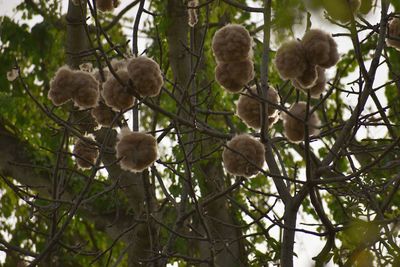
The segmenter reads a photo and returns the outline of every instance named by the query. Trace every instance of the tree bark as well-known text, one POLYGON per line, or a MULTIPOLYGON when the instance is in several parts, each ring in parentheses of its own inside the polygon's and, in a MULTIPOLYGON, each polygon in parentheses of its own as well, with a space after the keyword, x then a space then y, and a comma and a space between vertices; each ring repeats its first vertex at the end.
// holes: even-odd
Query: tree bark
MULTIPOLYGON (((236 224, 229 209, 227 201, 223 198, 219 198, 205 208, 204 213, 205 222, 210 231, 212 242, 198 242, 198 247, 202 260, 211 257, 211 249, 217 252, 213 260, 216 266, 247 266, 244 256, 244 247, 242 241, 238 241, 241 234, 235 227, 236 224)), ((189 43, 189 31, 187 13, 187 9, 183 2, 178 0, 168 0, 167 11, 170 24, 167 30, 167 37, 169 49, 169 59, 175 80, 182 91, 177 90, 176 97, 180 100, 183 94, 190 95, 195 94, 195 90, 189 84, 190 78, 192 74, 194 64, 187 50, 190 47, 194 49, 194 53, 201 57, 200 53, 201 49, 199 42, 189 43)), ((212 194, 224 189, 224 175, 221 162, 209 161, 201 166, 200 166, 204 173, 202 177, 198 176, 190 178, 199 183, 205 183, 207 188, 207 193, 212 194)), ((196 29, 192 30, 192 36, 191 41, 201 41, 201 34, 196 29)), ((186 114, 184 113, 179 115, 188 120, 192 120, 192 114, 186 114)), ((202 148, 212 147, 211 143, 204 143, 202 148)), ((196 104, 195 96, 190 101, 192 106, 196 104)), ((205 234, 206 231, 202 225, 200 231, 205 234)), ((192 151, 191 147, 187 146, 186 151, 192 151)), ((194 136, 188 136, 189 139, 194 140, 194 136)), ((191 168, 186 172, 192 172, 193 165, 191 168)), ((207 195, 204 191, 202 197, 207 195)), ((203 264, 200 266, 208 266, 208 264, 203 264)), ((189 100, 185 96, 183 100, 189 100)), ((184 106, 190 108, 189 104, 184 106)))
MULTIPOLYGON (((215 262, 216 266, 228 266, 237 267, 248 266, 243 240, 240 237, 242 233, 237 227, 238 226, 234 219, 231 208, 229 206, 226 198, 217 198, 212 204, 205 206, 205 211, 207 222, 210 227, 213 241, 213 244, 201 242, 200 247, 202 258, 206 258, 210 256, 210 250, 209 246, 213 245, 217 252, 215 256, 215 262)), ((203 197, 222 191, 226 188, 224 179, 225 179, 222 166, 215 161, 209 161, 205 164, 202 164, 201 168, 205 176, 199 179, 204 179, 205 185, 209 194, 204 193, 202 192, 203 197)), ((207 265, 200 265, 205 267, 207 265)))
POLYGON ((74 69, 78 69, 80 64, 84 62, 81 53, 85 51, 89 48, 89 42, 87 34, 84 27, 84 23, 86 11, 86 1, 81 1, 83 8, 82 12, 81 6, 77 6, 72 3, 72 0, 70 0, 68 5, 68 9, 66 17, 67 24, 66 33, 66 46, 65 44, 66 52, 66 61, 67 65, 74 69))
POLYGON ((284 227, 282 241, 280 261, 282 267, 292 267, 293 265, 294 246, 295 238, 295 231, 297 218, 297 214, 298 208, 293 208, 292 205, 286 205, 284 215, 284 227))

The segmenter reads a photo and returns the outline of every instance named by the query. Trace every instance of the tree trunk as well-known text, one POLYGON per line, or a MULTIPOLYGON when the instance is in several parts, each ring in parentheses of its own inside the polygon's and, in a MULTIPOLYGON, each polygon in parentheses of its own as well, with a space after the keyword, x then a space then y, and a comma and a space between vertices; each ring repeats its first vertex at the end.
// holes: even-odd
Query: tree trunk
POLYGON ((293 207, 288 203, 285 208, 284 217, 284 226, 282 242, 281 253, 281 267, 292 267, 293 265, 294 246, 295 238, 295 232, 297 217, 297 209, 293 207))
MULTIPOLYGON (((213 245, 216 252, 215 259, 216 266, 226 266, 237 267, 248 266, 244 246, 243 241, 240 237, 242 233, 237 227, 238 225, 235 221, 230 207, 226 198, 222 197, 217 199, 211 204, 206 206, 205 211, 207 222, 210 227, 213 241, 213 244, 202 242, 200 244, 200 251, 203 259, 210 256, 210 246, 213 245)), ((204 180, 206 189, 209 194, 202 192, 203 197, 222 191, 226 188, 224 179, 225 179, 222 166, 215 161, 209 161, 205 164, 202 164, 201 168, 204 174, 204 177, 199 178, 204 180)), ((201 265, 205 267, 207 265, 201 265)))

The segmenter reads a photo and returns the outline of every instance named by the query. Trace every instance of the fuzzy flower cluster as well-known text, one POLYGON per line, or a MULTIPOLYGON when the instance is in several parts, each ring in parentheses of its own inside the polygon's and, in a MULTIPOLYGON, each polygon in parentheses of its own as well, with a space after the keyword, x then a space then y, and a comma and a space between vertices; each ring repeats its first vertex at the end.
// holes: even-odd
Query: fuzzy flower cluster
POLYGON ((67 102, 72 99, 75 104, 79 107, 83 109, 92 108, 97 106, 99 97, 99 84, 97 81, 90 73, 78 70, 72 70, 66 66, 62 66, 57 72, 52 80, 50 84, 50 89, 48 93, 48 98, 52 101, 54 105, 59 106, 67 102))
MULTIPOLYGON (((81 168, 84 169, 91 168, 95 163, 99 154, 98 149, 93 145, 81 139, 79 139, 76 143, 73 150, 73 153, 75 157, 77 165, 81 168)), ((93 141, 94 141, 92 137, 87 137, 93 141)))
MULTIPOLYGON (((262 100, 258 94, 256 87, 252 87, 249 91, 249 94, 242 94, 239 98, 237 105, 237 116, 245 123, 250 127, 256 129, 260 129, 262 125, 262 100)), ((270 126, 277 122, 278 116, 276 108, 272 105, 278 105, 279 99, 278 93, 273 87, 269 87, 265 96, 268 107, 265 111, 265 119, 268 120, 268 124, 266 123, 264 124, 270 126)))
POLYGON ((135 98, 129 90, 129 86, 132 85, 135 92, 143 97, 150 97, 157 96, 161 91, 163 84, 163 78, 160 67, 154 60, 143 56, 128 60, 112 61, 111 64, 118 77, 118 79, 113 75, 109 71, 105 72, 107 77, 105 82, 102 86, 103 89, 102 94, 105 104, 117 111, 133 107, 135 98), (132 83, 128 84, 130 80, 132 83))
POLYGON ((326 83, 325 69, 332 67, 338 62, 339 56, 336 43, 330 34, 318 29, 311 29, 303 37, 301 41, 295 40, 289 41, 281 45, 276 54, 275 65, 280 75, 284 79, 290 79, 295 87, 303 91, 311 90, 311 96, 317 99, 323 91, 326 83))
POLYGON ((388 31, 388 37, 386 38, 386 42, 388 46, 392 47, 400 51, 400 19, 398 18, 394 18, 389 22, 388 31))
POLYGON ((98 124, 104 127, 108 127, 115 126, 115 122, 113 126, 113 123, 114 117, 118 114, 114 111, 102 101, 99 101, 99 105, 91 110, 91 114, 92 116, 98 124))
POLYGON ((336 43, 330 34, 318 29, 312 29, 305 34, 302 39, 301 42, 305 50, 307 61, 312 65, 317 65, 324 68, 329 68, 334 66, 339 60, 339 56, 336 43))
POLYGON ((311 98, 313 98, 318 99, 323 92, 324 92, 327 81, 324 68, 317 66, 316 65, 316 70, 317 78, 313 86, 305 89, 299 82, 298 80, 292 80, 292 83, 295 88, 300 90, 304 92, 306 95, 309 91, 311 98))
MULTIPOLYGON (((100 94, 100 98, 97 106, 90 111, 92 116, 98 124, 104 127, 115 127, 116 123, 112 124, 113 120, 117 113, 110 106, 106 105, 104 100, 103 93, 104 84, 107 80, 108 82, 106 95, 110 95, 111 98, 116 96, 116 90, 114 90, 114 87, 119 87, 117 82, 115 86, 110 85, 110 80, 112 84, 116 80, 108 69, 109 68, 103 68, 101 71, 99 70, 94 71, 93 75, 100 84, 99 88, 101 93, 100 94)), ((118 72, 120 70, 126 70, 127 61, 125 59, 119 60, 114 59, 110 62, 114 72, 118 72)), ((125 95, 129 101, 133 101, 132 97, 125 95)), ((126 79, 125 83, 129 82, 126 79)), ((114 109, 120 110, 119 109, 114 107, 114 109)), ((124 94, 124 90, 121 94, 124 94)))
POLYGON ((254 138, 249 135, 243 134, 242 135, 238 135, 233 138, 226 144, 226 148, 224 148, 222 155, 224 166, 228 173, 239 176, 243 176, 248 177, 252 176, 258 173, 260 169, 262 169, 265 159, 265 150, 263 144, 254 138))
POLYGON ((132 107, 134 104, 135 99, 132 95, 128 93, 128 89, 129 75, 126 69, 121 69, 116 72, 116 77, 110 74, 106 81, 103 85, 102 96, 104 100, 106 105, 117 111, 123 110, 132 107))
POLYGON ((306 137, 305 126, 306 124, 308 127, 308 132, 309 136, 318 134, 319 133, 318 129, 320 122, 319 118, 316 112, 311 113, 313 114, 308 114, 308 118, 306 121, 307 109, 307 103, 302 101, 292 105, 288 112, 291 114, 282 114, 284 133, 288 140, 295 143, 303 141, 306 137))
MULTIPOLYGON (((115 127, 118 118, 116 111, 126 110, 135 104, 135 96, 150 97, 158 95, 163 85, 163 77, 159 65, 154 61, 146 57, 139 57, 128 60, 112 60, 110 70, 106 68, 95 71, 89 63, 80 65, 81 70, 72 70, 66 66, 61 67, 57 72, 51 82, 48 97, 55 105, 59 106, 71 100, 78 106, 84 109, 91 108, 91 115, 100 126, 107 127, 115 127)), ((127 129, 122 129, 116 148, 117 157, 121 159, 120 164, 122 169, 134 172, 139 172, 150 166, 158 158, 157 141, 153 136, 143 133, 131 132, 127 129)), ((96 147, 88 140, 77 140, 73 151, 77 164, 81 168, 91 168, 96 161, 99 153, 96 147)))
MULTIPOLYGON (((218 30, 215 34, 212 41, 212 48, 214 56, 217 62, 217 66, 215 70, 215 79, 225 90, 231 93, 239 93, 254 77, 254 68, 252 58, 252 38, 246 28, 240 25, 233 24, 229 24, 218 30)), ((248 177, 257 174, 262 167, 264 162, 264 148, 263 144, 254 138, 248 135, 242 134, 234 137, 227 143, 222 155, 224 166, 227 172, 236 175, 248 177)), ((262 106, 255 87, 250 90, 250 95, 241 95, 237 105, 237 115, 250 127, 257 129, 261 128, 261 118, 262 106)), ((274 116, 275 112, 272 107, 267 110, 266 119, 272 124, 277 120, 274 116)), ((267 97, 269 101, 276 103, 277 99, 274 94, 275 90, 272 88, 269 92, 267 97)))
POLYGON ((116 155, 119 160, 120 158, 119 164, 123 170, 127 170, 133 172, 140 172, 152 165, 156 161, 158 157, 157 140, 151 135, 143 133, 137 132, 132 132, 127 128, 123 128, 118 136, 119 140, 116 146, 116 155))
POLYGON ((252 39, 247 29, 240 25, 234 24, 229 24, 218 30, 215 34, 212 41, 212 49, 218 65, 215 70, 215 78, 218 83, 229 92, 236 93, 243 89, 244 86, 254 78, 254 68, 252 60, 252 39))
POLYGON ((51 82, 48 97, 54 105, 59 106, 71 100, 81 109, 86 109, 91 108, 91 114, 100 126, 110 127, 116 114, 114 111, 119 111, 127 109, 133 106, 135 102, 134 91, 141 96, 146 97, 155 96, 159 94, 163 84, 163 77, 159 65, 151 59, 146 57, 140 57, 127 60, 126 59, 118 60, 113 59, 111 62, 112 71, 106 68, 99 70, 93 70, 91 64, 85 63, 80 65, 81 70, 73 70, 66 66, 60 67, 51 82))
POLYGON ((160 67, 155 61, 147 57, 142 56, 130 60, 127 65, 127 70, 135 91, 144 97, 152 97, 157 96, 160 92, 162 88, 163 84, 163 78, 160 67))

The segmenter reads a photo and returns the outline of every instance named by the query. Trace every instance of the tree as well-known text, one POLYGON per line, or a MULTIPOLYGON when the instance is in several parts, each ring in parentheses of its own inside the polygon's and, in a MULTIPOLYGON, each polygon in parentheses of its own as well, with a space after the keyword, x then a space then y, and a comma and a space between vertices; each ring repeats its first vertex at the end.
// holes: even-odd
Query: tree
MULTIPOLYGON (((399 134, 400 52, 386 45, 386 40, 396 41, 400 36, 388 36, 388 24, 398 16, 399 2, 363 0, 360 7, 353 1, 260 0, 250 4, 243 0, 201 1, 131 1, 124 3, 119 13, 101 12, 106 1, 69 1, 67 14, 62 14, 59 1, 24 0, 16 8, 25 20, 40 16, 42 21, 30 26, 6 16, 1 18, 1 73, 9 73, 9 81, 4 74, 0 79, 0 156, 1 228, 0 250, 6 253, 4 266, 166 266, 169 262, 182 266, 293 266, 293 258, 302 253, 295 249, 295 236, 299 233, 320 237, 325 246, 314 254, 315 266, 322 266, 331 260, 339 266, 398 266, 400 262, 398 227, 399 219, 399 134), (165 84, 157 97, 141 97, 133 87, 132 80, 124 87, 128 95, 135 95, 136 101, 133 107, 113 113, 113 127, 98 127, 89 109, 79 109, 71 103, 56 107, 46 98, 56 71, 65 64, 75 70, 88 61, 96 68, 111 72, 111 77, 116 76, 112 59, 118 60, 142 54, 154 59, 162 70, 165 84), (334 76, 317 100, 295 89, 291 82, 281 78, 275 66, 276 49, 287 40, 302 37, 297 27, 304 24, 307 31, 311 29, 314 17, 324 20, 325 25, 336 25, 338 30, 332 37, 351 40, 352 45, 333 68, 334 76), (216 62, 212 50, 212 39, 216 31, 229 23, 241 24, 249 31, 253 39, 255 77, 240 93, 232 94, 224 91, 215 79, 216 62), (303 142, 294 143, 285 138, 282 120, 272 126, 262 117, 261 130, 256 131, 247 126, 235 115, 236 101, 241 95, 246 95, 255 84, 262 112, 272 106, 285 116, 292 115, 288 107, 303 100, 308 109, 300 127, 307 133, 311 127, 305 121, 313 112, 321 118, 319 132, 305 137, 303 142), (124 127, 146 132, 156 137, 161 155, 155 164, 141 172, 123 170, 115 153, 118 131, 124 127), (248 178, 228 174, 222 162, 222 151, 229 149, 226 143, 239 133, 248 133, 261 142, 265 151, 265 164, 256 176, 248 178), (99 158, 86 171, 77 167, 74 146, 80 140, 99 150, 99 158), (265 98, 271 85, 279 94, 278 105, 265 98), (142 33, 150 40, 145 51, 138 51, 142 33), (376 82, 386 68, 389 72, 383 85, 376 82), (313 224, 301 220, 301 216, 313 216, 313 224), (358 102, 347 106, 345 99, 350 96, 358 102), (124 17, 132 8, 136 11, 133 19, 124 17), (131 28, 131 36, 123 35, 127 23, 131 28), (383 131, 385 135, 377 136, 376 129, 383 131), (263 19, 258 25, 253 16, 263 19), (380 18, 372 23, 372 15, 380 18), (146 14, 150 17, 142 24, 146 14)), ((100 82, 108 77, 100 70, 100 82)))

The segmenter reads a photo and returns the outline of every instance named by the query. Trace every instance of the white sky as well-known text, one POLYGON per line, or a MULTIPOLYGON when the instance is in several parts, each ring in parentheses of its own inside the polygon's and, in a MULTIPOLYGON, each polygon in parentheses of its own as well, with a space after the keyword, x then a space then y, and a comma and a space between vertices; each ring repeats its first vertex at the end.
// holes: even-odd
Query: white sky
MULTIPOLYGON (((324 244, 320 239, 308 234, 297 233, 296 238, 295 251, 299 257, 294 259, 296 260, 294 266, 305 267, 312 266, 313 262, 311 258, 315 256, 320 251, 324 244)), ((0 0, 0 16, 5 15, 12 17, 16 19, 21 19, 12 9, 22 0, 0 0)), ((321 28, 332 33, 343 32, 341 28, 328 23, 323 19, 322 15, 318 16, 312 16, 313 27, 317 28, 321 28)), ((345 53, 352 47, 350 39, 346 37, 339 37, 335 39, 337 41, 340 53, 345 53)), ((387 79, 387 70, 385 66, 382 66, 376 76, 375 86, 384 84, 387 79)), ((301 214, 298 218, 298 227, 303 228, 299 223, 304 222, 310 223, 315 222, 311 216, 301 214)), ((357 98, 343 95, 344 102, 354 108, 357 103, 357 98)), ((384 136, 387 130, 383 127, 375 127, 374 134, 377 136, 384 136)), ((379 99, 383 100, 381 105, 386 106, 386 98, 383 93, 385 91, 381 90, 377 93, 379 99)), ((372 25, 379 20, 379 12, 376 12, 377 16, 370 16, 367 18, 372 25)), ((299 25, 296 37, 300 38, 304 32, 305 25, 299 25)), ((139 39, 139 54, 145 47, 146 43, 146 39, 139 39)), ((262 23, 262 17, 258 14, 253 14, 252 18, 254 21, 262 23)), ((358 73, 355 73, 342 81, 347 82, 351 81, 358 77, 358 73)), ((367 107, 371 107, 373 110, 377 110, 371 100, 367 103, 367 107)), ((136 12, 136 9, 132 9, 127 15, 129 17, 133 17, 136 12)), ((362 131, 356 136, 359 138, 366 136, 366 131, 362 131)), ((5 253, 0 251, 0 263, 4 261, 5 253)), ((279 230, 276 226, 272 232, 277 238, 279 230)), ((332 68, 328 73, 332 78, 335 73, 332 68)), ((62 0, 63 4, 63 8, 67 6, 68 0, 62 0)), ((32 25, 42 19, 40 18, 31 21, 32 25)), ((143 14, 142 21, 148 18, 147 14, 143 14)), ((123 8, 125 4, 122 4, 115 12, 123 8)), ((255 6, 256 5, 249 0, 249 5, 255 6)), ((127 33, 128 39, 131 35, 129 30, 127 33)), ((328 267, 334 266, 331 262, 328 267)), ((350 116, 352 114, 347 113, 346 116, 350 116)), ((316 142, 315 146, 319 146, 316 142)))

